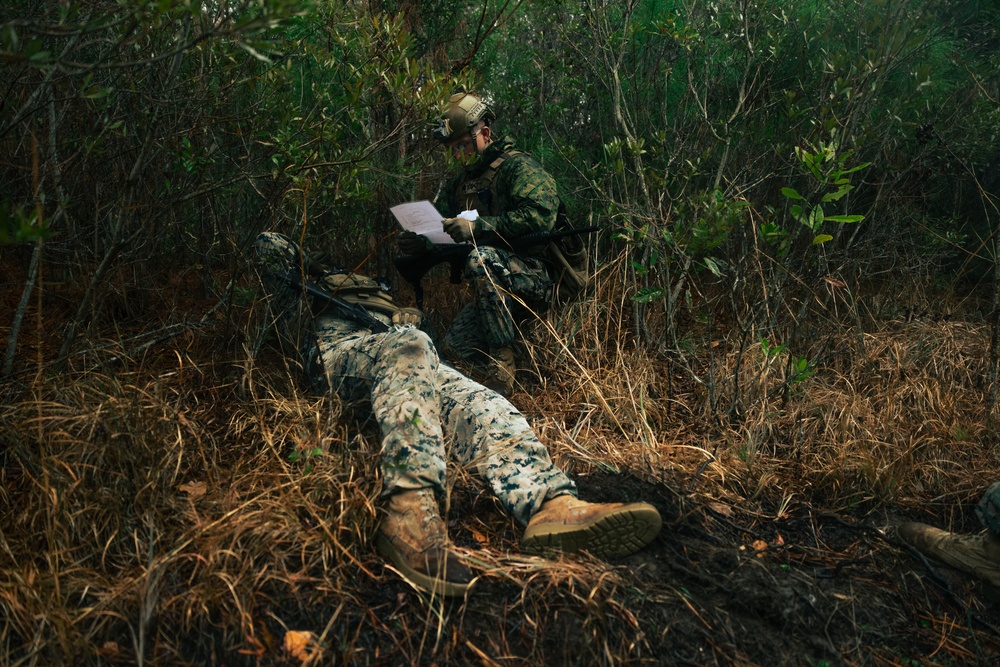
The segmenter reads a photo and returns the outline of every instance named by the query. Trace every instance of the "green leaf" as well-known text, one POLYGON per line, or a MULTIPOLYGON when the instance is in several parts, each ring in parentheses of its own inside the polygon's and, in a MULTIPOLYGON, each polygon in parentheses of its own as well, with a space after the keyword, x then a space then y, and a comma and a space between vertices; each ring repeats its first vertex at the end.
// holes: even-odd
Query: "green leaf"
POLYGON ((242 41, 238 41, 237 46, 241 48, 255 58, 267 64, 272 64, 272 60, 266 55, 258 51, 248 44, 242 41))
POLYGON ((812 174, 817 181, 823 182, 824 178, 816 163, 822 161, 819 156, 803 152, 803 156, 802 161, 812 174))
POLYGON ((812 231, 817 231, 822 225, 825 219, 825 215, 821 206, 816 206, 811 210, 809 217, 809 226, 812 231))
POLYGON ((794 188, 784 187, 780 189, 782 193, 785 197, 795 200, 804 200, 804 197, 798 193, 794 188))
POLYGON ((784 230, 775 223, 773 222, 768 222, 761 225, 760 230, 760 235, 763 240, 769 244, 775 246, 782 242, 788 235, 788 232, 784 230))
POLYGON ((856 166, 849 169, 844 170, 840 172, 840 175, 844 175, 862 170, 870 166, 872 164, 869 162, 867 162, 856 166))
POLYGON ((718 277, 722 277, 723 273, 718 264, 716 260, 710 257, 705 257, 703 261, 706 267, 714 275, 718 277))
POLYGON ((0 26, 0 47, 7 51, 12 52, 18 50, 18 36, 14 27, 8 24, 9 25, 0 26))
POLYGON ((826 216, 826 220, 838 223, 856 223, 861 221, 866 217, 862 215, 836 215, 832 216, 826 216))
POLYGON ((845 185, 840 187, 837 191, 828 193, 823 196, 822 201, 825 203, 839 200, 855 187, 851 185, 845 185))
POLYGON ((828 234, 820 234, 815 236, 812 242, 815 245, 821 244, 829 241, 833 239, 833 236, 828 234))
POLYGON ((100 99, 108 95, 112 92, 112 88, 94 85, 89 87, 89 88, 81 94, 84 99, 100 99))
POLYGON ((640 303, 648 303, 664 297, 666 293, 661 287, 649 286, 641 289, 634 295, 632 297, 633 301, 640 303))

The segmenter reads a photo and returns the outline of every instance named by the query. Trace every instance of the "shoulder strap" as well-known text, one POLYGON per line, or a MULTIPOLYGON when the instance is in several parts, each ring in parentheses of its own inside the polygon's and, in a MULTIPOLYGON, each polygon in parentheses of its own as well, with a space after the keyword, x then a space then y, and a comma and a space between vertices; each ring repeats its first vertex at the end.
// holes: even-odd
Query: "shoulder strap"
POLYGON ((460 185, 458 191, 464 198, 464 206, 469 209, 478 209, 482 215, 492 215, 492 205, 495 198, 494 189, 494 183, 498 170, 506 160, 522 153, 522 151, 512 150, 503 153, 493 160, 479 176, 473 179, 465 181, 460 185))
POLYGON ((523 153, 523 151, 516 150, 512 150, 503 153, 490 163, 489 167, 480 178, 480 182, 487 188, 491 187, 494 179, 499 168, 507 159, 523 153))

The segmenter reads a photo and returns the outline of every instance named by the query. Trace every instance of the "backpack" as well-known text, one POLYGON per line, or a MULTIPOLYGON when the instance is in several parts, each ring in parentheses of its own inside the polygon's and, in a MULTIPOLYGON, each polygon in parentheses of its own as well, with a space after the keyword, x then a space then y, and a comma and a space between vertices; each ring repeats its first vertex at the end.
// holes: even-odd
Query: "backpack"
POLYGON ((350 303, 359 304, 367 310, 373 311, 391 316, 401 308, 393 302, 391 294, 377 281, 371 278, 360 274, 347 272, 343 273, 330 272, 323 276, 319 281, 320 285, 334 295, 350 303))

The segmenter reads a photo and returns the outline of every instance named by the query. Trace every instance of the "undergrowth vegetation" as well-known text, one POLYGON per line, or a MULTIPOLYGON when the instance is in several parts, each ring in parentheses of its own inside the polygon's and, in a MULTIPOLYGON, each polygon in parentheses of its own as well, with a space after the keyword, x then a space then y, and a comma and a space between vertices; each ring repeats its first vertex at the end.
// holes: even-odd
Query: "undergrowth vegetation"
MULTIPOLYGON (((890 525, 906 517, 971 531, 973 502, 1000 473, 996 430, 1000 320, 997 262, 1000 15, 992 5, 971 0, 705 3, 667 0, 192 2, 184 0, 10 1, 0 17, 0 331, 7 342, 0 385, 0 662, 6 664, 913 664, 987 664, 1000 653, 995 610, 968 583, 926 568, 892 540, 890 525), (665 517, 665 532, 644 553, 610 565, 584 556, 547 560, 518 554, 520 530, 465 471, 457 471, 448 497, 450 533, 482 579, 472 598, 452 604, 422 597, 395 576, 370 546, 380 514, 377 427, 363 407, 311 392, 262 324, 260 288, 246 270, 245 249, 264 228, 285 233, 342 266, 393 278, 393 203, 432 197, 450 166, 429 139, 428 124, 451 91, 480 90, 498 113, 498 126, 554 173, 573 219, 602 228, 591 240, 597 273, 587 296, 528 323, 513 400, 589 499, 653 501, 665 517)), ((467 296, 436 273, 426 286, 430 328, 439 335, 467 296)))
MULTIPOLYGON (((487 656, 518 656, 515 663, 562 663, 566 645, 577 652, 573 663, 629 662, 663 655, 679 645, 651 635, 635 614, 688 609, 680 592, 650 601, 629 568, 577 556, 554 561, 517 555, 520 530, 465 471, 456 471, 449 501, 453 537, 476 564, 482 586, 465 606, 423 599, 391 574, 370 546, 378 518, 378 429, 362 408, 306 392, 295 369, 272 347, 215 360, 212 349, 225 324, 173 338, 166 352, 141 360, 120 349, 91 357, 95 365, 54 376, 25 376, 6 386, 0 438, 4 444, 4 628, 0 643, 12 664, 279 662, 293 659, 285 633, 309 631, 306 654, 330 663, 421 662, 420 655, 465 663, 487 656)), ((703 360, 704 373, 719 376, 718 393, 729 395, 736 365, 743 365, 752 408, 738 420, 714 421, 710 394, 625 334, 631 309, 618 288, 606 280, 585 300, 537 325, 532 351, 539 377, 525 370, 513 399, 526 411, 557 463, 583 481, 595 476, 645 480, 668 519, 668 530, 683 548, 692 514, 708 508, 748 522, 738 543, 748 544, 756 526, 789 519, 805 507, 884 527, 890 516, 934 514, 961 527, 972 519, 951 514, 976 496, 984 481, 1000 472, 982 398, 987 328, 963 323, 889 320, 860 339, 840 331, 839 353, 801 382, 788 385, 781 352, 757 344, 740 353, 737 342, 720 335, 703 360)), ((639 499, 631 483, 605 488, 611 499, 639 499)), ((838 645, 845 657, 861 660, 878 652, 838 645)), ((715 656, 739 664, 739 654, 720 647, 715 656)), ((661 583, 682 587, 675 574, 661 583)))

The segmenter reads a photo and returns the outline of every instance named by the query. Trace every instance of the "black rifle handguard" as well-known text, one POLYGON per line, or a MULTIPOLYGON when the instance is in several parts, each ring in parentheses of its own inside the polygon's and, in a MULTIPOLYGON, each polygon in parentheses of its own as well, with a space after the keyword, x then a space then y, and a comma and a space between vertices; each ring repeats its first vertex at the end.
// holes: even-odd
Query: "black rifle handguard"
MULTIPOLYGON (((464 244, 437 244, 433 249, 418 255, 406 255, 395 258, 394 263, 401 277, 413 286, 418 308, 423 309, 423 297, 422 278, 434 267, 447 261, 451 267, 450 282, 454 284, 460 283, 463 269, 468 255, 476 245, 464 244)), ((502 241, 480 245, 498 247, 510 250, 516 250, 544 244, 568 236, 592 233, 600 230, 598 226, 546 232, 535 232, 519 237, 508 242, 502 241)))

